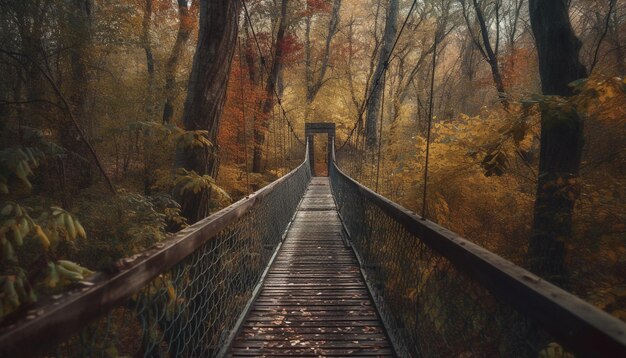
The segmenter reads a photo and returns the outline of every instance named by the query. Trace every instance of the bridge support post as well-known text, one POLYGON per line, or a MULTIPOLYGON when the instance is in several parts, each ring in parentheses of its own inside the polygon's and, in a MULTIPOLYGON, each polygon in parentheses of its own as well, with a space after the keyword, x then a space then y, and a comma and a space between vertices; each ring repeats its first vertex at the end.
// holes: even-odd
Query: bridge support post
POLYGON ((309 157, 312 176, 316 176, 315 172, 314 141, 314 134, 326 134, 328 138, 327 151, 327 158, 328 172, 330 172, 330 167, 332 160, 332 141, 334 141, 335 135, 335 123, 325 122, 319 122, 315 123, 305 123, 305 136, 308 140, 309 146, 309 157))
POLYGON ((314 139, 314 135, 310 134, 311 135, 307 134, 308 143, 309 159, 310 168, 311 174, 312 176, 316 176, 315 171, 315 150, 314 139))

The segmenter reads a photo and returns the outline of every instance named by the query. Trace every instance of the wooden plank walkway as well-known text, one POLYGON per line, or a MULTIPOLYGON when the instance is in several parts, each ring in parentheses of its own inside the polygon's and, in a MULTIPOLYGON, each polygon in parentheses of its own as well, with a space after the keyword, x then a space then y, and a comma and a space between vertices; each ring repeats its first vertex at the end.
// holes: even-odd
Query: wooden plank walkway
POLYGON ((354 255, 343 243, 341 236, 341 224, 330 189, 328 178, 316 176, 309 185, 284 242, 266 278, 260 293, 230 350, 229 356, 394 356, 393 351, 366 287, 354 255))

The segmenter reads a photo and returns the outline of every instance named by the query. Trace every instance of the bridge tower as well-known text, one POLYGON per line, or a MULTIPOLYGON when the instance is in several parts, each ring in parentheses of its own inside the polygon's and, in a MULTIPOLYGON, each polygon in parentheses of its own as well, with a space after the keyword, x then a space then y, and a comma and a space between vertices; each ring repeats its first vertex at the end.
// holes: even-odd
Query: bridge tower
POLYGON ((328 138, 327 145, 327 161, 330 171, 330 166, 332 162, 332 144, 335 138, 335 123, 329 122, 310 122, 305 124, 305 136, 308 141, 309 147, 309 160, 312 176, 316 176, 315 169, 314 144, 314 134, 327 134, 328 138))

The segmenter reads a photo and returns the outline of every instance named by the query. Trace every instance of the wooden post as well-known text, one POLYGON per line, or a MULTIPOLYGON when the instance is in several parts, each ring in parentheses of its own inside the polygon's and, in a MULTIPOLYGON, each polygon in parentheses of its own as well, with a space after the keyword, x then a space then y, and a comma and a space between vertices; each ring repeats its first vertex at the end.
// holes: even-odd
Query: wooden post
POLYGON ((309 158, 311 169, 312 176, 316 176, 315 170, 314 143, 314 134, 325 134, 328 136, 327 151, 328 168, 329 172, 332 159, 332 141, 334 141, 335 135, 335 123, 324 122, 314 123, 308 122, 310 123, 305 123, 305 135, 308 139, 309 143, 309 158))
POLYGON ((308 140, 309 160, 311 170, 311 174, 312 176, 316 176, 315 169, 315 157, 314 152, 315 154, 314 135, 312 134, 308 134, 307 136, 308 140))

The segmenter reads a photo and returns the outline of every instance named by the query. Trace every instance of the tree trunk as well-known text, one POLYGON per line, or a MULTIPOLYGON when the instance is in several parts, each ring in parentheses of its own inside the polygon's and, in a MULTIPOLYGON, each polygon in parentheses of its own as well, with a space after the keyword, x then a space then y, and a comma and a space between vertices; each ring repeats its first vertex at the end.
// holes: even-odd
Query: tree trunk
POLYGON ((70 52, 70 57, 72 72, 72 85, 73 91, 70 100, 74 108, 77 118, 84 127, 92 128, 85 123, 87 110, 86 108, 87 96, 86 85, 89 81, 87 67, 89 53, 88 48, 91 41, 91 20, 93 4, 91 0, 74 0, 72 10, 69 15, 70 23, 72 27, 73 37, 70 52))
POLYGON ((612 41, 615 47, 615 57, 617 73, 621 75, 626 74, 626 66, 624 53, 623 46, 621 43, 620 32, 620 22, 618 12, 620 8, 616 7, 615 11, 613 12, 611 21, 611 25, 610 29, 612 34, 612 41))
POLYGON ((253 133, 255 146, 254 144, 252 172, 259 173, 263 171, 262 160, 263 145, 265 142, 265 136, 269 128, 269 117, 274 105, 274 93, 282 58, 283 44, 282 46, 287 24, 287 8, 288 0, 282 0, 281 5, 281 17, 276 37, 276 44, 274 47, 274 52, 271 69, 268 77, 265 89, 265 98, 263 102, 261 117, 256 119, 261 123, 255 123, 253 133))
MULTIPOLYGON (((71 81, 71 93, 68 99, 72 106, 77 121, 89 136, 93 135, 93 128, 94 122, 92 116, 88 116, 87 102, 92 95, 90 85, 91 77, 88 70, 88 65, 90 61, 90 47, 92 40, 92 22, 93 0, 74 0, 69 15, 71 38, 70 49, 71 81)), ((67 148, 85 157, 89 156, 88 150, 77 137, 75 127, 69 122, 65 122, 60 133, 62 137, 62 144, 67 148)), ((84 167, 83 163, 70 163, 67 168, 71 176, 77 177, 81 187, 89 185, 93 181, 92 173, 89 167, 84 167)), ((58 162, 63 164, 63 160, 58 162)))
POLYGON ((337 32, 340 19, 341 0, 333 0, 333 6, 328 25, 328 30, 322 55, 321 64, 319 69, 314 68, 312 56, 310 34, 312 18, 312 14, 307 17, 305 31, 305 76, 307 93, 306 97, 305 120, 307 120, 310 112, 310 107, 317 94, 325 82, 325 75, 328 68, 331 51, 331 43, 334 36, 337 32))
MULTIPOLYGON (((549 108, 542 111, 538 186, 537 186, 532 233, 529 244, 529 256, 531 271, 557 284, 565 284, 567 280, 565 265, 565 242, 571 238, 572 230, 572 215, 576 198, 575 192, 579 173, 583 143, 583 122, 575 111, 565 112, 561 109, 549 108)), ((531 24, 535 39, 539 58, 539 68, 542 84, 542 90, 545 95, 572 96, 572 91, 568 84, 577 79, 586 77, 586 69, 579 61, 580 41, 576 38, 569 19, 567 2, 563 0, 530 0, 529 4, 531 24)))
POLYGON ((175 86, 176 74, 181 55, 182 54, 190 36, 193 28, 192 17, 189 12, 188 4, 188 0, 178 0, 179 26, 175 43, 173 47, 169 58, 166 65, 165 93, 166 99, 164 106, 162 119, 164 124, 168 124, 170 123, 174 113, 174 101, 176 97, 176 91, 175 86))
POLYGON ((145 0, 145 7, 142 22, 142 46, 144 50, 146 58, 146 65, 148 78, 146 100, 146 112, 148 121, 152 121, 156 110, 154 98, 155 96, 155 74, 154 57, 152 49, 150 30, 151 32, 151 20, 153 12, 153 0, 145 0))
MULTIPOLYGON (((498 61, 497 55, 494 51, 490 41, 488 30, 483 14, 482 10, 476 0, 472 0, 476 14, 477 20, 481 30, 481 36, 484 48, 484 53, 486 61, 489 63, 494 83, 498 92, 498 96, 500 101, 507 110, 508 108, 508 102, 505 95, 505 88, 500 71, 498 61)), ((497 51, 498 41, 496 41, 496 53, 497 51)), ((500 26, 497 20, 496 22, 496 26, 500 26)))
POLYGON ((146 57, 147 71, 149 75, 153 75, 154 71, 154 60, 151 45, 150 29, 152 13, 152 0, 146 0, 146 4, 142 21, 142 43, 146 57))
MULTIPOLYGON (((183 125, 186 130, 207 130, 209 139, 214 145, 210 147, 181 147, 177 150, 176 161, 176 167, 192 170, 201 175, 210 175, 215 177, 218 168, 217 151, 218 153, 217 139, 219 126, 223 111, 226 98, 226 93, 232 58, 235 50, 238 32, 238 18, 241 5, 240 1, 220 0, 200 2, 200 21, 198 43, 190 76, 183 116, 183 125)), ((180 199, 183 214, 191 223, 196 222, 209 214, 208 190, 203 190, 198 193, 186 192, 180 199)))
POLYGON ((380 105, 383 88, 382 87, 382 77, 384 74, 387 59, 391 51, 397 32, 397 21, 399 9, 399 0, 390 0, 383 36, 383 42, 378 61, 373 77, 373 81, 370 93, 369 101, 366 114, 366 140, 367 148, 371 149, 376 146, 378 134, 377 131, 377 120, 381 110, 380 105))

